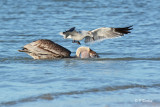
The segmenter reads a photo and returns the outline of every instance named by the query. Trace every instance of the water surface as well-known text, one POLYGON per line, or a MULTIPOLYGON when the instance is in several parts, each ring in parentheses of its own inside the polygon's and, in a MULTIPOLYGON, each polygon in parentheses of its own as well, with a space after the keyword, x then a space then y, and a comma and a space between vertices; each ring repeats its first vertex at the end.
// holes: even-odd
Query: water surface
POLYGON ((115 0, 117 1, 109 0, 108 1, 102 0, 41 0, 37 1, 29 0, 1 0, 0 3, 0 70, 0 107, 32 107, 34 104, 34 107, 82 107, 82 106, 87 107, 160 107, 160 100, 159 96, 160 84, 159 77, 160 79, 160 59, 159 32, 160 19, 159 12, 160 2, 157 0, 147 0, 143 1, 135 0, 115 0), (34 60, 29 56, 27 54, 18 52, 24 45, 39 39, 49 39, 67 48, 72 51, 72 55, 75 55, 75 51, 79 47, 77 44, 73 44, 70 40, 63 39, 59 34, 59 32, 64 31, 72 27, 76 27, 79 30, 91 30, 100 27, 124 27, 133 25, 132 33, 120 38, 106 40, 92 44, 85 44, 82 40, 82 46, 88 46, 99 54, 101 58, 95 59, 69 59, 43 60, 34 60))

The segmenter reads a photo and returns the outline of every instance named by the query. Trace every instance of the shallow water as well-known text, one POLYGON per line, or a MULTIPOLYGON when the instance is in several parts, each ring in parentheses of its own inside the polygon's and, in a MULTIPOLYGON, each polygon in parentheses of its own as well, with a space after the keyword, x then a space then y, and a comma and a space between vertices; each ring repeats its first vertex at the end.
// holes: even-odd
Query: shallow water
POLYGON ((0 3, 0 70, 0 107, 34 107, 54 107, 82 107, 80 106, 89 107, 160 107, 160 96, 159 98, 160 82, 159 80, 160 76, 160 59, 159 32, 160 19, 159 12, 160 2, 157 0, 152 1, 150 0, 141 1, 137 0, 107 0, 109 1, 101 0, 41 0, 37 1, 29 0, 1 0, 0 3), (18 52, 24 45, 39 39, 49 39, 67 48, 72 51, 74 57, 76 49, 80 46, 74 44, 69 40, 64 39, 58 33, 75 26, 79 30, 91 30, 100 27, 124 27, 133 25, 132 33, 120 38, 106 40, 92 44, 86 44, 82 41, 82 46, 88 46, 99 54, 101 58, 93 59, 76 59, 71 58, 51 60, 34 60, 29 56, 27 54, 18 52))

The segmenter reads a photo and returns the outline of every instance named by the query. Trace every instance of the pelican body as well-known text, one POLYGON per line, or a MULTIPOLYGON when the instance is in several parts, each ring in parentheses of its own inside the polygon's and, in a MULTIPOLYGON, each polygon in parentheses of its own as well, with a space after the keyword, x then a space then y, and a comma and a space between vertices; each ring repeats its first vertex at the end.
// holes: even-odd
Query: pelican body
POLYGON ((71 51, 57 44, 50 40, 44 39, 40 39, 42 40, 38 40, 28 44, 24 46, 22 50, 19 50, 20 52, 24 52, 31 56, 35 59, 50 59, 61 58, 65 58, 70 57, 71 51))

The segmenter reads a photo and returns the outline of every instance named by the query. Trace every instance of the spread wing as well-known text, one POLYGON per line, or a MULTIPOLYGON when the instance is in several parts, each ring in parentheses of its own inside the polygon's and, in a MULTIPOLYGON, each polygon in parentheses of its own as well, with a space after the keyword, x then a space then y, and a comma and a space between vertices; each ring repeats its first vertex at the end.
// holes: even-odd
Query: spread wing
POLYGON ((85 39, 86 44, 88 42, 98 41, 97 40, 109 39, 117 37, 124 36, 124 34, 132 33, 129 31, 132 30, 132 26, 128 26, 130 27, 118 28, 114 28, 104 27, 100 28, 90 31, 93 36, 94 37, 89 37, 88 35, 85 39))

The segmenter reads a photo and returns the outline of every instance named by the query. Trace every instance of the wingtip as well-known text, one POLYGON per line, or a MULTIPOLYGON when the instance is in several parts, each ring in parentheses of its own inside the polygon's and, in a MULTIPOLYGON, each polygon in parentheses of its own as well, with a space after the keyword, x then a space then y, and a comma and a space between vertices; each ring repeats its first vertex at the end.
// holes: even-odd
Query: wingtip
POLYGON ((68 30, 65 32, 70 32, 74 31, 76 27, 73 27, 68 30))
POLYGON ((133 29, 133 25, 126 27, 128 30, 132 30, 133 29))
POLYGON ((121 37, 122 36, 124 36, 124 34, 132 33, 131 32, 132 28, 133 30, 133 25, 130 26, 122 28, 115 28, 115 32, 116 31, 120 33, 122 33, 121 37))

